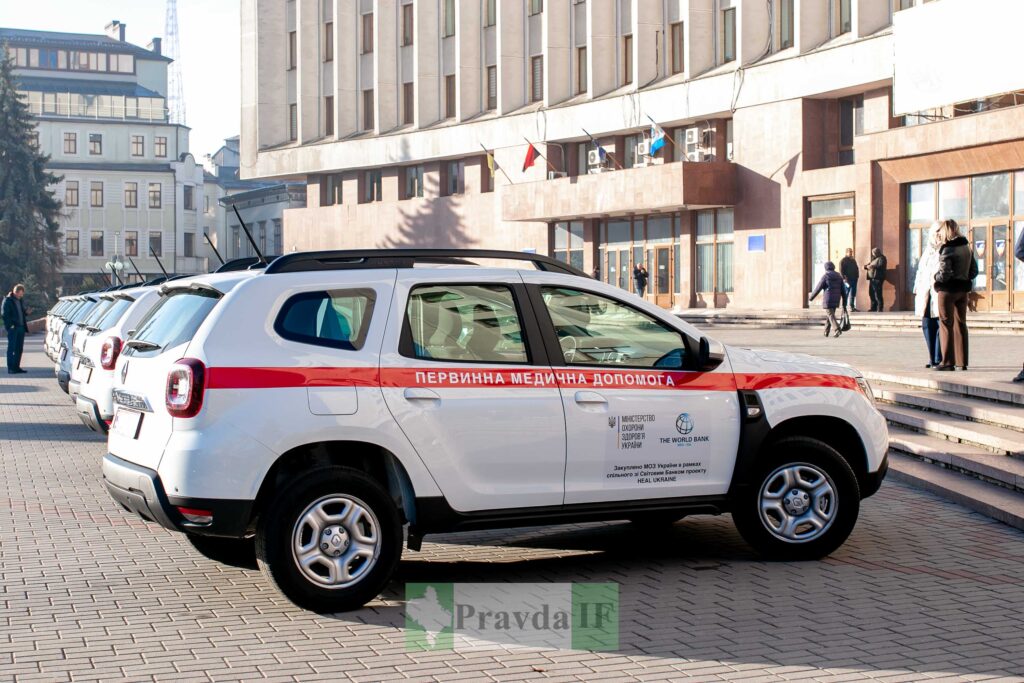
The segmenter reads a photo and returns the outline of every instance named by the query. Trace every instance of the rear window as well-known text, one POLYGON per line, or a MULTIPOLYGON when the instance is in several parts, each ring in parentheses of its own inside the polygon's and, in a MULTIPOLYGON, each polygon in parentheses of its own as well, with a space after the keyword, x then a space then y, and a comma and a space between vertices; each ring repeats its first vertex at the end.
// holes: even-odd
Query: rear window
POLYGON ((295 295, 285 302, 275 322, 274 329, 282 337, 292 341, 347 350, 360 350, 364 344, 375 301, 375 292, 370 289, 352 289, 309 292, 295 295))
POLYGON ((141 322, 132 340, 144 341, 156 346, 152 348, 128 349, 133 353, 142 353, 175 347, 192 339, 198 329, 220 298, 218 293, 202 289, 174 290, 163 297, 141 322))
POLYGON ((118 298, 113 303, 102 316, 97 319, 93 326, 101 330, 109 328, 118 322, 124 313, 131 305, 133 301, 128 299, 118 298))
POLYGON ((70 319, 70 322, 75 323, 82 321, 90 314, 97 304, 97 302, 90 301, 86 301, 82 306, 77 309, 70 319))
POLYGON ((113 305, 113 301, 108 299, 101 299, 97 304, 81 322, 82 326, 93 326, 109 309, 113 305))

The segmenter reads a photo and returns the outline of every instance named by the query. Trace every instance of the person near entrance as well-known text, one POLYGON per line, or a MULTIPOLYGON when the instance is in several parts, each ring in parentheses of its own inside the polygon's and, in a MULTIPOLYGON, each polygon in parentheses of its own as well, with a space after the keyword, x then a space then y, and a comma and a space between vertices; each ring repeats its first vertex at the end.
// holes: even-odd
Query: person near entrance
POLYGON ((938 249, 942 244, 938 242, 941 223, 936 221, 932 226, 922 254, 917 266, 913 292, 915 297, 915 313, 921 317, 922 329, 928 356, 928 361, 924 367, 930 368, 941 364, 942 358, 939 329, 939 313, 937 293, 935 289, 935 276, 938 271, 939 261, 938 249))
MULTIPOLYGON (((1016 243, 1014 253, 1015 258, 1023 264, 1020 267, 1024 268, 1024 230, 1020 230, 1016 243)), ((1016 383, 1024 382, 1024 367, 1020 372, 1012 381, 1016 383)))
POLYGON ((633 273, 633 277, 637 294, 642 298, 645 294, 649 279, 649 275, 645 267, 642 263, 639 263, 634 266, 633 273))
POLYGON ((966 321, 968 298, 974 280, 978 273, 978 264, 967 238, 960 234, 957 223, 951 219, 940 221, 937 242, 940 246, 938 269, 934 277, 937 294, 940 322, 940 341, 942 349, 941 363, 933 368, 942 371, 953 371, 957 366, 964 370, 968 368, 968 329, 966 321))
POLYGON ((21 368, 24 338, 28 330, 26 310, 22 301, 25 290, 24 284, 16 284, 3 300, 2 307, 0 311, 8 340, 6 358, 8 374, 15 374, 26 373, 27 371, 21 368))
POLYGON ((882 312, 884 308, 882 292, 887 269, 887 259, 878 247, 871 249, 871 260, 868 264, 864 266, 869 282, 869 296, 871 305, 870 312, 882 312))
POLYGON ((857 312, 856 304, 857 288, 860 269, 854 257, 852 248, 846 248, 845 255, 840 262, 839 271, 845 283, 845 290, 849 305, 850 312, 857 312))
POLYGON ((836 272, 834 262, 828 261, 824 264, 825 272, 810 296, 809 300, 813 301, 819 293, 824 292, 822 304, 826 317, 824 334, 827 338, 831 330, 834 329, 834 337, 838 337, 842 334, 842 330, 835 316, 836 309, 841 305, 844 295, 844 284, 842 276, 836 272))

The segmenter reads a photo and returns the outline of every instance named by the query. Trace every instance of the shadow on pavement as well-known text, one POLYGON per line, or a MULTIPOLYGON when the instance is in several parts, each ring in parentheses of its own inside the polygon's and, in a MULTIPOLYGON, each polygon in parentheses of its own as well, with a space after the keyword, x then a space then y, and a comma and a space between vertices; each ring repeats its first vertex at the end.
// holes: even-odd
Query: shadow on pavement
POLYGON ((72 424, 46 423, 9 422, 3 425, 3 439, 14 441, 55 441, 104 443, 106 440, 104 436, 93 432, 80 423, 72 424))

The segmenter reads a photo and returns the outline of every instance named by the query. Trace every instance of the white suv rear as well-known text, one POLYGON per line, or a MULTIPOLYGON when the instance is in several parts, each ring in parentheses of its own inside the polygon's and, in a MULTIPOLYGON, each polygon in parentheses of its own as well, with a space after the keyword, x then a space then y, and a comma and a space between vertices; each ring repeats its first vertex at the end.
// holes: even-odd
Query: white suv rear
POLYGON ((424 534, 444 531, 626 518, 643 525, 664 524, 690 514, 731 513, 744 537, 766 556, 803 560, 826 555, 842 544, 856 524, 860 500, 876 492, 886 471, 887 430, 863 377, 846 365, 805 356, 723 347, 658 307, 543 256, 498 252, 394 250, 293 254, 276 259, 264 272, 200 276, 186 284, 170 283, 119 357, 114 374, 115 415, 102 472, 110 495, 129 511, 187 534, 201 553, 232 562, 256 555, 264 574, 294 602, 317 612, 357 608, 377 595, 396 569, 407 524, 409 547, 417 550, 424 534), (509 260, 529 261, 537 270, 507 268, 509 260))

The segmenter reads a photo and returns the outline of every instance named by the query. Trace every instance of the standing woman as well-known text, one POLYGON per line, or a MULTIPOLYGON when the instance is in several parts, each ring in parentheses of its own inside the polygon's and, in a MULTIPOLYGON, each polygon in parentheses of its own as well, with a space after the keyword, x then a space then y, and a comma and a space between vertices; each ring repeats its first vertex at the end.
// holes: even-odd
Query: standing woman
POLYGON ((940 318, 940 340, 942 351, 941 363, 933 369, 950 372, 957 366, 966 371, 968 364, 968 331, 966 318, 968 298, 974 280, 978 273, 977 262, 970 244, 966 238, 960 234, 956 221, 949 219, 940 222, 937 241, 940 245, 938 269, 934 277, 940 318))
POLYGON ((942 358, 939 329, 939 311, 937 294, 934 288, 935 276, 938 271, 939 259, 938 249, 942 245, 937 241, 941 224, 937 220, 928 232, 928 238, 917 266, 913 292, 915 296, 915 313, 921 317, 922 328, 928 355, 928 362, 925 367, 930 368, 941 364, 942 358))

